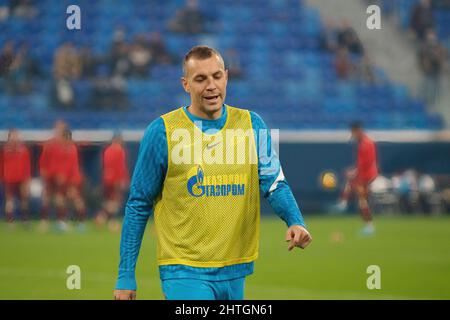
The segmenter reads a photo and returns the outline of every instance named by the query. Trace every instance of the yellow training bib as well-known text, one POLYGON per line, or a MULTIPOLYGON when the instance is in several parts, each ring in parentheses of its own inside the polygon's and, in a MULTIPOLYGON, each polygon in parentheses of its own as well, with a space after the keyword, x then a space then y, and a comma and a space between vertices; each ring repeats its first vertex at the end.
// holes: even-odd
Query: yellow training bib
POLYGON ((188 117, 182 107, 162 116, 166 130, 168 149, 168 166, 162 192, 155 206, 154 220, 157 233, 157 253, 159 265, 181 264, 197 267, 221 267, 255 260, 258 255, 260 210, 258 166, 255 138, 252 128, 250 113, 246 110, 227 106, 227 117, 224 127, 214 134, 203 133, 188 117))

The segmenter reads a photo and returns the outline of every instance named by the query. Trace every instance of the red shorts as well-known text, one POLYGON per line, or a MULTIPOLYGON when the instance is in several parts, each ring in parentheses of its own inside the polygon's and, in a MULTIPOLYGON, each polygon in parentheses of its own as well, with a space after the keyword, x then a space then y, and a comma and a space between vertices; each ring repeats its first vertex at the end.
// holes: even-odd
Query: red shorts
POLYGON ((376 177, 369 179, 358 177, 355 178, 350 180, 349 182, 352 189, 355 192, 359 195, 364 197, 367 198, 369 194, 370 188, 369 190, 370 185, 375 179, 376 177))
POLYGON ((106 201, 107 200, 120 200, 122 197, 122 191, 119 185, 117 184, 104 184, 103 187, 103 195, 106 201))
POLYGON ((24 187, 25 182, 23 182, 9 183, 5 182, 5 193, 6 197, 10 197, 21 198, 23 194, 22 191, 23 185, 24 187))

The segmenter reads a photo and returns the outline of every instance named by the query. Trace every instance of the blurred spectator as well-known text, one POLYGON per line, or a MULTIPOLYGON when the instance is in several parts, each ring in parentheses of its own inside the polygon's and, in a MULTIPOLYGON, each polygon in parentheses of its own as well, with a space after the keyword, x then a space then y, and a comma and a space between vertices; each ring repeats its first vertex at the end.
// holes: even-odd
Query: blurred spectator
POLYGON ((450 188, 446 188, 448 189, 444 189, 441 194, 442 196, 442 204, 444 212, 449 213, 450 213, 450 188))
POLYGON ((76 79, 80 77, 81 71, 81 60, 77 51, 71 42, 66 42, 57 49, 54 56, 53 73, 55 79, 76 79))
POLYGON ((427 174, 421 174, 418 179, 419 205, 421 212, 428 213, 430 213, 432 209, 432 198, 436 188, 435 182, 433 178, 429 175, 427 174))
POLYGON ((23 43, 15 53, 14 50, 14 46, 13 42, 7 42, 4 47, 0 57, 0 64, 2 64, 1 69, 2 69, 1 74, 5 76, 6 82, 6 90, 12 94, 25 94, 32 91, 32 78, 40 75, 40 70, 37 62, 29 56, 29 52, 27 44, 23 43))
POLYGON ((180 9, 175 13, 175 17, 169 21, 169 30, 173 32, 188 33, 193 34, 197 34, 206 32, 205 24, 206 22, 206 17, 199 8, 198 4, 198 0, 187 0, 184 8, 180 9))
POLYGON ((131 76, 143 78, 148 77, 149 73, 149 67, 152 59, 152 55, 148 46, 145 40, 145 36, 141 34, 136 36, 134 40, 129 49, 128 56, 130 63, 131 71, 130 69, 131 76))
POLYGON ((128 56, 129 49, 128 44, 122 43, 114 48, 114 52, 111 53, 109 61, 110 70, 110 74, 125 77, 129 75, 131 71, 131 63, 128 56))
POLYGON ((79 55, 81 67, 81 75, 83 78, 87 78, 89 79, 95 76, 96 68, 99 62, 97 57, 94 56, 90 47, 82 47, 79 55))
POLYGON ((420 39, 424 39, 426 35, 427 30, 434 27, 433 14, 431 6, 431 0, 422 0, 413 7, 410 22, 410 27, 416 37, 420 39))
POLYGON ((26 55, 26 47, 22 46, 19 50, 14 56, 7 79, 7 88, 10 93, 15 94, 24 94, 29 93, 32 89, 32 84, 28 75, 26 55))
POLYGON ((120 25, 114 32, 110 49, 108 56, 108 60, 109 70, 111 75, 118 75, 124 77, 129 75, 131 66, 128 56, 129 49, 128 45, 126 41, 126 33, 125 29, 120 25))
POLYGON ((337 38, 337 34, 336 23, 331 19, 326 19, 324 23, 323 28, 319 36, 319 41, 320 49, 324 51, 333 52, 337 50, 338 45, 337 38))
POLYGON ((14 59, 14 45, 12 41, 7 41, 4 45, 0 54, 0 75, 2 76, 6 76, 9 72, 14 59))
POLYGON ((116 74, 111 77, 107 74, 107 70, 101 67, 99 74, 93 79, 91 95, 89 105, 97 109, 105 109, 112 110, 117 109, 122 110, 128 107, 129 103, 127 97, 127 84, 125 79, 120 74, 116 74))
POLYGON ((53 72, 54 80, 54 84, 52 92, 52 99, 55 105, 55 106, 65 108, 73 108, 75 104, 75 95, 70 81, 79 78, 81 74, 81 60, 77 52, 72 43, 66 42, 56 50, 54 57, 53 72))
POLYGON ((421 46, 419 53, 419 65, 424 74, 423 95, 425 101, 431 105, 434 105, 439 94, 441 82, 441 75, 446 59, 447 54, 445 48, 440 44, 434 31, 430 30, 427 33, 426 39, 421 46))
POLYGON ((341 47, 346 47, 350 53, 355 54, 363 54, 363 47, 361 42, 355 30, 351 26, 347 20, 343 20, 340 28, 338 31, 337 37, 338 45, 341 47))
POLYGON ((227 70, 228 70, 228 75, 230 79, 234 79, 241 78, 243 74, 242 71, 241 64, 238 52, 237 50, 231 48, 225 51, 224 58, 227 70))
POLYGON ((418 185, 416 172, 411 169, 404 172, 404 173, 395 179, 393 179, 394 186, 398 195, 399 199, 399 206, 402 213, 413 213, 417 202, 418 190, 418 185))
POLYGON ((377 80, 375 75, 373 62, 366 52, 362 58, 360 63, 358 66, 358 71, 359 79, 362 81, 372 84, 374 84, 377 80))
POLYGON ((34 18, 38 13, 37 9, 34 7, 31 0, 10 0, 9 8, 12 15, 13 15, 17 17, 30 18, 34 18))
POLYGON ((153 63, 160 64, 171 64, 175 63, 177 59, 169 53, 167 49, 164 41, 160 32, 151 33, 149 38, 148 47, 150 51, 152 57, 153 63))
POLYGON ((334 64, 334 65, 336 73, 340 79, 349 79, 352 75, 355 67, 351 61, 348 53, 348 49, 346 47, 342 47, 338 49, 335 59, 334 64))

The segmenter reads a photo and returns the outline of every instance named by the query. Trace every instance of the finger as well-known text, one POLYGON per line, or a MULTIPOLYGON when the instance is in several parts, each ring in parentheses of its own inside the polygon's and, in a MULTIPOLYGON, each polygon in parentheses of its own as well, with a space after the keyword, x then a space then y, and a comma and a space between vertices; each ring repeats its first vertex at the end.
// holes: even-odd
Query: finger
POLYGON ((303 245, 303 249, 305 249, 308 245, 309 247, 309 245, 312 241, 312 239, 310 239, 303 245))
POLYGON ((302 234, 300 241, 301 242, 307 241, 311 236, 310 236, 309 232, 305 231, 302 234))
POLYGON ((290 251, 296 246, 296 243, 294 238, 291 233, 291 239, 289 240, 290 242, 288 248, 289 252, 290 251))
POLYGON ((304 232, 303 233, 301 237, 300 242, 301 243, 302 243, 306 241, 310 238, 310 234, 306 231, 304 232))
POLYGON ((294 231, 294 243, 295 245, 299 244, 304 233, 305 232, 300 231, 296 230, 298 231, 294 231))
POLYGON ((304 249, 311 243, 312 239, 312 237, 308 236, 307 240, 306 238, 305 241, 302 242, 300 247, 303 249, 304 249))
POLYGON ((290 252, 295 246, 294 238, 293 240, 292 238, 289 244, 288 249, 290 252))
POLYGON ((290 241, 292 239, 292 235, 291 230, 287 230, 286 234, 285 241, 290 241))

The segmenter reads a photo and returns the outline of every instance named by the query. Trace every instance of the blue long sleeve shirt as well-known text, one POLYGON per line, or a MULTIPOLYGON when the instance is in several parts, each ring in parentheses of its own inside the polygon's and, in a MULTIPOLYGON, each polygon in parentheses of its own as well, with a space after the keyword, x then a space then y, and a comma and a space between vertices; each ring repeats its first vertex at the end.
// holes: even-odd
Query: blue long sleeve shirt
MULTIPOLYGON (((141 143, 137 161, 132 178, 129 197, 126 205, 121 237, 120 252, 119 274, 116 284, 116 289, 136 290, 135 269, 140 248, 147 221, 153 212, 156 199, 161 192, 167 169, 168 150, 166 134, 163 120, 161 116, 148 125, 141 143)), ((258 168, 260 189, 263 197, 267 199, 275 212, 288 226, 297 225, 305 226, 304 220, 289 186, 284 176, 276 151, 272 148, 272 144, 270 132, 261 117, 254 112, 250 112, 252 126, 255 131, 258 159, 258 168), (260 136, 258 132, 266 132, 260 136)), ((254 262, 250 262, 217 268, 202 268, 183 265, 165 265, 159 267, 160 276, 161 280, 177 278, 191 278, 214 281, 227 280, 243 277, 253 273, 254 262)), ((221 118, 214 120, 208 120, 197 117, 191 114, 187 107, 182 108, 192 122, 201 121, 203 132, 213 133, 214 130, 219 130, 224 126, 227 116, 227 107, 223 105, 221 118)))

